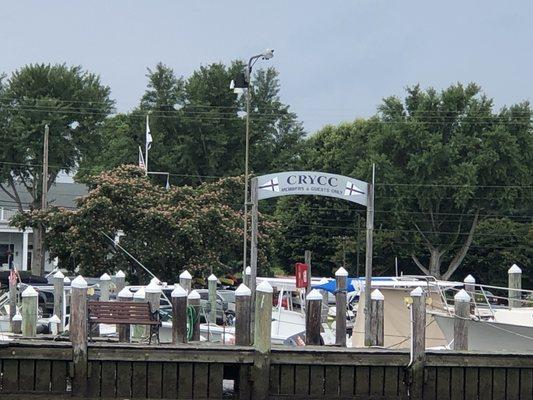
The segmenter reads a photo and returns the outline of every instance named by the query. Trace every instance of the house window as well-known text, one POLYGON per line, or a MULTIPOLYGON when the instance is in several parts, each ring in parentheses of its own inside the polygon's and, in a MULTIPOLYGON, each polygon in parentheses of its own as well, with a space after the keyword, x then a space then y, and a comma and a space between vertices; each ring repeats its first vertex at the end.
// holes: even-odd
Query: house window
POLYGON ((0 244, 0 266, 4 266, 8 267, 12 265, 13 265, 14 259, 14 244, 0 244))

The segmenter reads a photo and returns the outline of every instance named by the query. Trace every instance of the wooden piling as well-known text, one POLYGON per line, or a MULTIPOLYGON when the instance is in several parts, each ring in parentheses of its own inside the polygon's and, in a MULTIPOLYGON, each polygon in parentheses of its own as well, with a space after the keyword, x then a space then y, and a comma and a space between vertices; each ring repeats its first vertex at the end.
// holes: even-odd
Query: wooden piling
POLYGON ((181 287, 189 293, 191 292, 192 284, 192 275, 186 270, 179 275, 179 283, 181 287))
POLYGON ((508 304, 509 308, 517 308, 521 307, 521 290, 522 286, 521 282, 522 274, 522 270, 515 263, 508 271, 508 285, 509 289, 508 296, 509 299, 508 304))
POLYGON ((114 275, 115 293, 120 293, 125 286, 125 273, 121 270, 120 270, 114 275))
POLYGON ((56 315, 55 314, 51 317, 50 317, 48 322, 49 324, 50 333, 54 336, 58 335, 59 333, 59 327, 61 323, 61 319, 56 315))
POLYGON ((171 294, 172 310, 172 341, 174 344, 183 343, 187 343, 188 339, 187 334, 187 291, 178 284, 174 284, 174 289, 171 294))
POLYGON ((35 337, 36 335, 37 318, 38 298, 38 294, 32 286, 28 286, 22 293, 22 335, 26 337, 35 337))
POLYGON ((460 290, 454 297, 455 316, 454 319, 454 350, 468 350, 468 321, 470 318, 470 297, 465 290, 460 290))
POLYGON ((17 312, 13 317, 11 321, 12 327, 12 332, 15 334, 21 334, 22 332, 22 316, 17 310, 17 312))
MULTIPOLYGON (((17 313, 17 282, 16 275, 11 275, 10 273, 9 284, 9 297, 10 315, 9 313, 11 324, 11 328, 12 332, 16 332, 14 331, 13 320, 14 317, 17 313)), ((13 274, 16 274, 15 270, 13 274)))
MULTIPOLYGON (((160 282, 156 279, 153 279, 150 284, 145 287, 145 293, 146 299, 150 305, 150 309, 152 313, 158 312, 160 308, 160 301, 162 292, 161 287, 157 282, 160 282)), ((151 341, 152 331, 151 327, 148 327, 149 337, 151 341)))
POLYGON ((235 322, 235 344, 238 345, 249 346, 251 343, 250 314, 251 316, 251 290, 244 284, 240 284, 235 293, 235 311, 236 315, 235 322))
POLYGON ((72 384, 72 394, 75 396, 84 397, 87 392, 87 281, 80 275, 71 282, 71 299, 70 322, 70 338, 73 349, 73 354, 74 374, 72 384))
POLYGON ((426 358, 425 351, 426 312, 425 296, 421 287, 417 287, 409 294, 412 300, 411 307, 411 358, 409 374, 410 374, 409 383, 411 398, 418 399, 423 399, 424 371, 426 358))
MULTIPOLYGON (((130 324, 119 324, 118 326, 119 342, 130 342, 130 324)), ((127 288, 123 287, 119 293, 118 291, 117 298, 120 301, 133 301, 133 293, 127 288)))
POLYGON ((309 250, 305 250, 304 255, 304 262, 307 266, 307 274, 306 272, 307 277, 307 281, 306 294, 311 292, 311 281, 312 275, 311 268, 311 258, 312 252, 309 250))
POLYGON ((110 286, 111 282, 111 277, 106 273, 104 273, 99 279, 100 295, 99 300, 102 301, 109 301, 110 286))
POLYGON ((318 290, 314 289, 307 294, 306 299, 306 337, 305 341, 306 345, 321 345, 321 340, 320 330, 321 322, 322 298, 321 294, 318 290))
MULTIPOLYGON (((133 325, 129 328, 133 331, 132 332, 131 338, 142 340, 143 337, 145 337, 146 331, 146 326, 144 325, 133 325)), ((146 300, 146 296, 144 287, 142 287, 134 293, 133 297, 133 301, 141 302, 145 302, 146 300)))
POLYGON ((216 293, 217 285, 217 277, 212 273, 208 278, 208 297, 210 306, 209 321, 216 324, 217 306, 217 291, 216 293))
POLYGON ((336 281, 336 339, 335 343, 337 346, 346 347, 346 320, 347 298, 346 294, 347 278, 348 274, 346 270, 341 266, 335 273, 336 281))
POLYGON ((475 314, 475 285, 476 281, 474 277, 470 274, 465 277, 464 281, 464 288, 467 293, 470 297, 470 310, 471 314, 475 314))
POLYGON ((243 278, 243 282, 248 288, 250 287, 251 275, 251 268, 252 267, 248 266, 245 268, 245 272, 243 278))
POLYGON ((254 347, 256 351, 252 376, 253 378, 253 388, 252 399, 268 399, 270 367, 271 332, 273 288, 265 281, 258 285, 256 289, 254 329, 254 347))
POLYGON ((371 295, 371 316, 373 323, 371 327, 371 346, 375 346, 382 347, 384 346, 384 297, 380 290, 375 288, 371 295))
MULTIPOLYGON (((327 319, 329 311, 329 293, 327 290, 323 290, 321 289, 320 291, 322 295, 322 299, 321 318, 321 322, 323 323, 327 321, 327 319)), ((322 278, 319 282, 318 284, 321 285, 328 284, 329 280, 325 278, 322 278)))
POLYGON ((62 272, 58 270, 53 276, 54 296, 54 306, 53 313, 58 317, 60 321, 57 327, 59 332, 63 332, 63 328, 62 323, 63 319, 64 295, 64 276, 62 272))
POLYGON ((189 294, 187 298, 188 302, 188 307, 192 307, 194 311, 194 318, 193 323, 190 329, 192 329, 191 341, 200 341, 200 326, 201 308, 200 310, 201 299, 200 295, 196 290, 192 290, 189 294))

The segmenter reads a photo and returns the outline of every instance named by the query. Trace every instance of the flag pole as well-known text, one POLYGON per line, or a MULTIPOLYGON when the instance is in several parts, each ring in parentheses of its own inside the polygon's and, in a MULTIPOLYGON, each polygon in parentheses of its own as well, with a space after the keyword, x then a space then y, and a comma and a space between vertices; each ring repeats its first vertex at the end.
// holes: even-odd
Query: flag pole
POLYGON ((146 124, 145 143, 145 166, 146 176, 148 173, 148 151, 149 151, 148 147, 149 143, 148 144, 149 125, 149 116, 147 113, 146 118, 146 124))

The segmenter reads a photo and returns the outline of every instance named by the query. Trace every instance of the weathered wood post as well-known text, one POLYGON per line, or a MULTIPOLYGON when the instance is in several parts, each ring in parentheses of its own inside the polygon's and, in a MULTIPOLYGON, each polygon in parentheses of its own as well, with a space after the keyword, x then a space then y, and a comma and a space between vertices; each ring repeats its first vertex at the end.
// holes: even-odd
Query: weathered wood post
POLYGON ((475 278, 471 275, 470 274, 465 277, 464 281, 464 288, 470 297, 471 301, 470 306, 470 313, 475 314, 475 283, 476 283, 475 278))
POLYGON ((125 273, 121 270, 119 270, 114 276, 115 291, 117 294, 120 293, 125 286, 125 273))
POLYGON ((181 287, 189 293, 191 292, 192 282, 192 277, 190 273, 186 270, 179 275, 179 282, 181 287))
POLYGON ((35 337, 36 335, 37 316, 38 300, 38 294, 32 286, 28 286, 22 293, 22 335, 26 337, 35 337))
MULTIPOLYGON (((150 309, 153 314, 159 311, 161 294, 162 293, 161 286, 155 282, 160 282, 156 279, 152 279, 149 285, 146 286, 145 291, 145 295, 147 300, 150 305, 150 309)), ((152 326, 148 326, 148 332, 150 341, 153 331, 152 326)))
POLYGON ((71 298, 70 287, 71 282, 70 278, 66 277, 65 277, 63 281, 64 285, 64 293, 63 310, 64 314, 63 315, 62 321, 63 327, 66 323, 66 313, 67 307, 71 306, 70 305, 70 296, 71 298), (69 290, 66 290, 68 286, 69 290))
MULTIPOLYGON (((118 326, 119 342, 130 342, 130 324, 119 324, 118 326)), ((133 293, 127 288, 123 287, 119 293, 118 291, 117 297, 118 301, 133 301, 133 293)))
POLYGON ((88 367, 87 362, 87 281, 80 275, 71 282, 71 299, 70 322, 70 338, 73 348, 74 377, 72 383, 72 393, 74 396, 85 397, 87 390, 87 371, 88 367))
POLYGON ((311 280, 312 276, 311 267, 311 256, 312 254, 310 250, 305 250, 304 255, 304 262, 307 266, 307 274, 306 272, 307 277, 307 281, 306 294, 311 292, 311 280))
POLYGON ((59 331, 59 327, 61 323, 61 319, 56 315, 55 314, 50 318, 49 319, 49 325, 50 333, 55 336, 58 335, 59 331))
POLYGON ((249 346, 251 343, 251 331, 250 327, 251 321, 251 291, 245 284, 241 284, 235 291, 235 311, 236 315, 235 324, 235 344, 238 345, 249 346))
POLYGON ((305 341, 306 345, 321 345, 321 338, 320 331, 322 303, 322 295, 318 290, 314 289, 307 294, 306 299, 306 337, 305 341))
POLYGON ((379 289, 375 289, 371 294, 371 316, 373 323, 371 327, 371 346, 375 346, 384 347, 384 296, 379 289))
POLYGON ((172 343, 176 344, 179 343, 187 343, 188 339, 187 334, 187 294, 186 290, 176 283, 172 292, 171 291, 172 313, 172 343))
POLYGON ((509 302, 508 301, 509 308, 517 308, 521 307, 521 290, 522 286, 521 282, 522 274, 522 270, 516 264, 512 264, 514 265, 508 270, 508 282, 509 290, 508 294, 509 302))
POLYGON ((17 312, 13 317, 11 322, 12 324, 12 332, 15 334, 21 334, 22 332, 22 316, 17 310, 17 312))
MULTIPOLYGON (((327 321, 327 319, 329 311, 329 292, 326 290, 321 289, 320 291, 322 294, 322 298, 321 317, 321 321, 322 323, 327 321)), ((321 278, 321 279, 318 284, 321 285, 328 284, 329 280, 325 278, 321 278)))
POLYGON ((470 319, 470 297, 466 291, 462 289, 454 297, 455 316, 454 319, 454 350, 468 350, 468 322, 470 319))
POLYGON ((10 316, 11 326, 12 332, 14 332, 13 319, 17 312, 17 286, 16 271, 11 271, 9 279, 9 296, 10 316))
POLYGON ((348 274, 346 270, 341 266, 335 273, 336 281, 336 339, 335 343, 337 346, 346 347, 346 320, 347 298, 346 292, 347 286, 347 278, 348 274))
POLYGON ((258 285, 256 289, 254 329, 254 346, 256 353, 254 361, 253 376, 253 399, 268 399, 270 362, 271 340, 272 305, 273 293, 273 288, 266 280, 258 285))
POLYGON ((63 330, 62 322, 63 320, 64 284, 64 274, 59 270, 53 275, 54 297, 54 307, 53 311, 54 315, 58 317, 60 321, 59 325, 57 326, 58 332, 62 332, 63 330))
POLYGON ((248 288, 250 287, 251 273, 251 267, 249 266, 248 265, 245 269, 245 273, 243 277, 243 282, 248 288))
POLYGON ((109 301, 110 286, 111 282, 111 278, 107 273, 103 273, 99 279, 100 295, 99 300, 102 301, 109 301))
POLYGON ((189 328, 192 329, 191 341, 200 341, 200 309, 201 299, 200 295, 196 290, 192 290, 189 294, 187 298, 189 307, 193 307, 194 311, 194 316, 193 325, 189 328))
POLYGON ((217 304, 217 291, 216 293, 217 285, 217 277, 212 273, 208 278, 208 294, 209 302, 210 306, 209 321, 216 324, 217 304))
POLYGON ((425 342, 426 320, 426 311, 425 296, 421 287, 416 287, 410 294, 412 300, 411 309, 411 346, 410 379, 409 383, 411 398, 418 399, 423 399, 423 394, 425 359, 425 342))
MULTIPOLYGON (((132 338, 138 339, 140 340, 145 336, 146 330, 146 326, 144 325, 132 325, 131 329, 132 331, 132 338)), ((146 300, 145 290, 143 286, 134 293, 133 297, 133 301, 141 302, 145 302, 146 300)))

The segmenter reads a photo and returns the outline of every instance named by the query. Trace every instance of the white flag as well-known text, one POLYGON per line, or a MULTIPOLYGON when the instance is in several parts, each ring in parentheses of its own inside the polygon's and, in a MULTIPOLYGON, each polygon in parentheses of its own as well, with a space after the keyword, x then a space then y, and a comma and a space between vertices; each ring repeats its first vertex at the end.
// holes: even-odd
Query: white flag
POLYGON ((152 136, 150 132, 149 121, 149 117, 147 114, 146 119, 146 147, 148 151, 151 147, 152 141, 153 141, 152 136))
POLYGON ((147 169, 146 168, 144 160, 143 153, 140 145, 139 148, 139 167, 143 169, 147 169))

